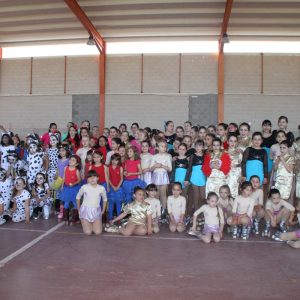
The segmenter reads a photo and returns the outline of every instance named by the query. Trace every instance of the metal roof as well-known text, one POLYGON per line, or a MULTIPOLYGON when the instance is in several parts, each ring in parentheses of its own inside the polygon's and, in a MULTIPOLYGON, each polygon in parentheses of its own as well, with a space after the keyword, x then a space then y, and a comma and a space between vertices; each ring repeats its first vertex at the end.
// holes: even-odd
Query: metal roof
MULTIPOLYGON (((119 40, 179 40, 177 39, 218 40, 221 31, 226 0, 189 0, 185 1, 169 0, 77 0, 78 3, 106 41, 119 40)), ((63 0, 54 0, 50 1, 40 0, 0 0, 0 47, 34 43, 47 44, 86 41, 88 34, 63 0)), ((227 32, 231 40, 237 39, 258 40, 300 40, 300 0, 291 0, 287 1, 279 0, 272 1, 268 0, 255 1, 251 0, 234 0, 227 32)))

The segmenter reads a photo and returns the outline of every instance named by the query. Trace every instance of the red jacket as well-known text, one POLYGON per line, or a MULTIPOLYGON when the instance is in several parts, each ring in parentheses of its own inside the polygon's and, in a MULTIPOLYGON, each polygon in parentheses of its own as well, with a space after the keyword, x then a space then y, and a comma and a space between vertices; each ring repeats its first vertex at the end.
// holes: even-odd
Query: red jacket
MULTIPOLYGON (((230 172, 231 166, 231 160, 229 154, 225 152, 224 151, 220 158, 222 162, 222 164, 220 168, 220 172, 221 171, 226 175, 230 172)), ((208 177, 211 175, 212 170, 210 164, 211 160, 211 156, 210 154, 206 154, 204 157, 204 161, 202 169, 204 174, 208 177)))

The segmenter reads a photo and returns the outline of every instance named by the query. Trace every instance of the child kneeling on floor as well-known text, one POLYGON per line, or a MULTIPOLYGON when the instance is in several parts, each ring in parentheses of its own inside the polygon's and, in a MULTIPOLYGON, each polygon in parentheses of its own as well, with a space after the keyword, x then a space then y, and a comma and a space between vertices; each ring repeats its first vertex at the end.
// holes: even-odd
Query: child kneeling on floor
POLYGON ((184 218, 186 210, 186 198, 182 196, 181 197, 182 190, 182 186, 180 182, 174 182, 172 188, 172 196, 169 196, 167 200, 167 204, 168 212, 170 220, 169 224, 169 228, 171 232, 182 232, 186 229, 185 228, 184 218))
POLYGON ((145 194, 144 190, 138 186, 134 188, 134 193, 133 195, 134 201, 126 205, 123 210, 123 213, 118 216, 111 221, 111 225, 116 222, 121 220, 131 213, 129 220, 125 227, 119 229, 119 233, 125 236, 137 235, 142 236, 147 235, 145 234, 152 235, 152 212, 150 204, 144 201, 145 194))
POLYGON ((90 170, 87 175, 87 184, 83 185, 80 189, 76 197, 77 205, 79 213, 79 217, 82 225, 83 231, 86 235, 90 235, 93 233, 97 235, 102 234, 102 216, 104 213, 106 208, 107 200, 106 192, 104 187, 98 184, 98 176, 96 171, 90 170), (103 203, 102 212, 100 204, 102 198, 103 203), (79 203, 83 195, 83 200, 82 204, 79 203))
POLYGON ((202 241, 206 243, 210 243, 212 238, 214 242, 219 242, 222 238, 224 226, 224 216, 222 208, 217 206, 218 200, 218 195, 214 192, 209 192, 207 198, 207 204, 202 206, 194 213, 193 218, 193 222, 192 231, 195 232, 196 228, 197 218, 200 213, 204 213, 205 222, 203 232, 201 236, 202 241))

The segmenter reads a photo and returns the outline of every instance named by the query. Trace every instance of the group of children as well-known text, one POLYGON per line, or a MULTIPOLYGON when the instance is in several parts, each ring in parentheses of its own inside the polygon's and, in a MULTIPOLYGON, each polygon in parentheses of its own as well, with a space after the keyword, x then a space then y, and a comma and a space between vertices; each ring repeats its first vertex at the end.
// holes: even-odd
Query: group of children
MULTIPOLYGON (((234 123, 195 127, 188 121, 182 126, 175 127, 172 121, 165 122, 165 131, 147 128, 141 129, 137 123, 132 123, 130 135, 125 124, 107 129, 101 135, 97 126, 90 128, 89 121, 83 121, 79 130, 76 124, 69 122, 65 133, 58 132, 56 123, 50 123, 49 131, 40 137, 36 134, 28 135, 23 143, 19 137, 1 127, 2 133, 0 151, 1 156, 0 183, 0 224, 4 224, 10 218, 15 222, 25 221, 27 224, 32 216, 35 220, 42 215, 45 219, 49 218, 53 206, 59 220, 71 225, 81 222, 84 234, 102 233, 102 220, 107 224, 106 230, 111 232, 115 231, 125 235, 141 235, 158 233, 162 223, 168 223, 170 231, 184 232, 188 223, 193 222, 189 234, 198 236, 208 244, 211 240, 218 242, 222 238, 225 225, 233 238, 241 237, 246 240, 252 231, 258 235, 262 226, 262 236, 271 237, 271 228, 279 227, 273 238, 277 240, 299 240, 299 230, 294 233, 287 232, 289 228, 300 226, 300 174, 299 170, 300 154, 300 139, 295 139, 293 135, 287 128, 288 119, 283 116, 278 119, 278 130, 271 131, 271 121, 263 120, 261 132, 254 132, 250 137, 250 125, 246 123, 238 125, 234 123)), ((299 241, 289 243, 295 247, 300 247, 299 241)))

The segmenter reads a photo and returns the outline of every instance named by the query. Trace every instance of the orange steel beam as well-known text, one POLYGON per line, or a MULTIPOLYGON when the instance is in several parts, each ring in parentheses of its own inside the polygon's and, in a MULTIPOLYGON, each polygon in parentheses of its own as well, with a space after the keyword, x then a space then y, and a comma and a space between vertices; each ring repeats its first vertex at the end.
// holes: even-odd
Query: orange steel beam
POLYGON ((105 88, 106 60, 106 44, 104 41, 103 47, 104 45, 103 51, 104 52, 100 53, 99 60, 99 92, 100 96, 99 103, 99 129, 102 135, 105 125, 105 88))
POLYGON ((218 121, 219 123, 224 121, 224 55, 223 48, 224 50, 223 35, 228 32, 227 31, 228 26, 232 8, 233 2, 233 0, 227 0, 226 3, 223 19, 222 26, 219 39, 219 43, 218 64, 218 121))
POLYGON ((105 42, 95 27, 82 9, 79 5, 76 0, 64 0, 65 2, 71 10, 76 16, 88 32, 93 38, 100 53, 101 51, 101 54, 104 50, 105 46, 104 47, 105 42))
POLYGON ((76 16, 88 32, 90 36, 92 36, 98 49, 100 53, 99 58, 99 129, 102 135, 103 130, 105 126, 105 78, 106 70, 105 66, 106 54, 106 45, 105 41, 99 33, 88 17, 83 10, 79 5, 76 0, 64 0, 67 5, 76 16))

